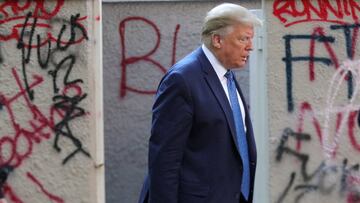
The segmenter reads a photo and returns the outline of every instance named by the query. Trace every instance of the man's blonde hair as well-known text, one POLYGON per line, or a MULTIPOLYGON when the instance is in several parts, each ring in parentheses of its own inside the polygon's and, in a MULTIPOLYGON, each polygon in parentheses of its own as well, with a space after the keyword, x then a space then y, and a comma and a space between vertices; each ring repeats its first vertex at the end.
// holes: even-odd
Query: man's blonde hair
POLYGON ((227 34, 231 31, 231 26, 237 23, 240 23, 252 26, 262 26, 262 21, 253 14, 247 9, 239 5, 235 4, 228 3, 224 3, 215 7, 208 12, 204 20, 201 36, 202 41, 209 49, 212 43, 211 38, 213 34, 218 34, 222 36, 227 34))

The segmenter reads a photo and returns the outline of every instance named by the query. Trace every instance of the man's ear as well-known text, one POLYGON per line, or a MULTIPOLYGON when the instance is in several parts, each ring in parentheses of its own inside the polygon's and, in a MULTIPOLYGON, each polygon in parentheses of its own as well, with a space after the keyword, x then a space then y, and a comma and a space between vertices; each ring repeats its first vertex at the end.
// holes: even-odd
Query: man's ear
POLYGON ((217 49, 221 48, 222 42, 221 36, 218 34, 212 34, 211 38, 213 47, 217 49))

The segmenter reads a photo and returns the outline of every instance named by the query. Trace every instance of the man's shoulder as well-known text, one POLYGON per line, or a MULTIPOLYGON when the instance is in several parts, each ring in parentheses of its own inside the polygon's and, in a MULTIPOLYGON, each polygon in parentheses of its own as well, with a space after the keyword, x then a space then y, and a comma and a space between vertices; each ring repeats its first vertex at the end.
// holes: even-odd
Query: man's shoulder
POLYGON ((201 62, 202 52, 201 48, 197 48, 199 49, 196 49, 192 52, 180 60, 176 63, 170 68, 169 72, 176 72, 180 74, 186 74, 184 75, 190 74, 194 74, 201 71, 201 66, 202 66, 201 62))

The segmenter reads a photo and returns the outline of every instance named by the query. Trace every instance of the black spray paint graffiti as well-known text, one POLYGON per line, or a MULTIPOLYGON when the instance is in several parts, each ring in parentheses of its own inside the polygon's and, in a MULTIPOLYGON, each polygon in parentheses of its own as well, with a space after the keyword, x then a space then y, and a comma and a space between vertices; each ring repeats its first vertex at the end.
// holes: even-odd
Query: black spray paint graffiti
POLYGON ((32 41, 35 29, 36 24, 37 22, 37 18, 35 17, 32 24, 31 23, 31 28, 29 37, 27 45, 28 44, 29 45, 28 48, 25 47, 24 38, 26 28, 29 20, 33 13, 29 12, 26 17, 21 34, 20 38, 18 41, 17 48, 21 50, 22 54, 21 53, 22 61, 22 68, 23 78, 25 85, 26 90, 30 99, 30 100, 34 100, 34 91, 29 89, 31 88, 29 86, 28 79, 26 69, 26 65, 29 63, 31 54, 32 45, 32 41), (27 54, 26 52, 27 50, 27 54))
POLYGON ((279 162, 283 161, 285 155, 295 158, 300 162, 300 171, 295 171, 291 172, 288 182, 283 191, 280 195, 276 202, 277 203, 289 202, 289 195, 294 196, 294 202, 299 203, 307 194, 316 192, 322 195, 331 194, 337 190, 340 198, 346 198, 350 202, 357 203, 360 199, 360 191, 356 184, 352 183, 351 179, 356 172, 359 172, 359 163, 348 167, 348 160, 344 159, 341 166, 333 165, 329 166, 322 161, 317 168, 313 172, 309 173, 308 168, 309 154, 299 152, 296 150, 288 146, 289 138, 294 139, 296 141, 307 142, 311 142, 311 137, 309 134, 293 132, 290 128, 286 128, 283 132, 279 145, 276 152, 276 161, 279 162), (334 176, 337 181, 327 181, 330 180, 334 180, 334 176))
POLYGON ((0 199, 4 198, 4 186, 8 177, 8 176, 14 169, 13 167, 8 165, 5 165, 0 167, 0 199))
POLYGON ((293 75, 292 72, 292 66, 293 62, 298 61, 308 61, 313 60, 311 61, 326 63, 324 64, 329 65, 333 62, 328 58, 323 57, 305 56, 298 56, 296 57, 292 56, 292 48, 291 44, 292 40, 316 40, 320 42, 334 42, 334 38, 332 37, 328 37, 316 35, 286 35, 283 37, 285 40, 285 50, 286 52, 285 56, 282 60, 285 62, 286 66, 286 80, 288 108, 288 111, 291 112, 294 110, 294 106, 292 88, 293 75))
POLYGON ((76 147, 76 149, 63 160, 63 164, 65 164, 76 154, 80 152, 84 154, 89 157, 91 157, 89 153, 83 149, 82 144, 80 140, 74 136, 70 129, 69 122, 74 119, 85 115, 85 110, 77 106, 87 95, 88 94, 84 94, 81 96, 77 96, 71 97, 58 95, 54 96, 53 100, 55 101, 59 100, 60 101, 54 104, 55 108, 60 109, 65 111, 65 115, 63 119, 58 123, 55 126, 55 138, 54 147, 57 151, 61 151, 61 149, 58 144, 59 138, 60 134, 61 135, 70 139, 76 147))
MULTIPOLYGON (((287 110, 292 113, 294 109, 293 90, 292 92, 293 80, 293 62, 305 61, 310 63, 309 64, 310 80, 314 80, 314 74, 313 70, 314 62, 322 63, 328 66, 334 65, 336 69, 339 65, 337 57, 332 48, 336 40, 333 36, 327 35, 323 32, 323 29, 318 27, 314 29, 314 32, 310 35, 284 35, 285 51, 285 56, 282 60, 285 62, 286 74, 286 84, 287 90, 286 94, 287 98, 287 110), (292 52, 294 48, 291 43, 296 40, 308 40, 310 44, 309 54, 302 56, 293 56, 292 52), (315 43, 325 46, 326 49, 330 57, 316 57, 314 52, 315 43)), ((350 25, 331 25, 330 29, 335 31, 338 30, 343 30, 345 42, 347 58, 349 59, 353 59, 355 52, 355 48, 358 31, 360 24, 354 24, 350 25)), ((353 86, 352 75, 348 72, 348 99, 351 99, 353 91, 353 86)))
POLYGON ((63 20, 64 24, 62 25, 56 41, 56 47, 52 49, 52 43, 50 39, 47 40, 44 47, 47 47, 47 50, 41 50, 41 37, 38 33, 36 36, 36 45, 33 41, 37 23, 37 17, 33 17, 31 12, 29 12, 22 27, 21 35, 18 41, 17 48, 21 50, 23 79, 27 93, 31 101, 35 100, 34 90, 29 89, 29 86, 26 69, 30 61, 33 44, 36 48, 37 60, 39 65, 43 70, 47 70, 53 81, 53 103, 54 101, 53 107, 54 109, 64 113, 63 117, 59 122, 54 125, 53 129, 55 133, 55 137, 53 145, 56 151, 60 152, 61 150, 59 143, 60 136, 70 139, 76 149, 68 155, 63 161, 64 165, 79 152, 90 158, 90 154, 85 150, 83 148, 82 142, 76 137, 73 134, 70 127, 70 122, 76 118, 81 117, 86 115, 85 110, 79 106, 82 100, 86 98, 88 94, 78 91, 78 95, 70 96, 59 92, 59 86, 63 87, 63 89, 70 88, 75 85, 77 88, 79 83, 83 83, 83 79, 77 78, 71 80, 71 73, 76 62, 76 57, 73 53, 66 56, 57 63, 54 59, 56 53, 65 53, 72 45, 76 44, 77 35, 81 35, 84 39, 88 40, 87 32, 84 27, 79 24, 78 21, 80 14, 73 15, 70 17, 70 21, 63 20), (70 36, 69 39, 64 39, 64 32, 69 32, 70 36), (65 71, 64 78, 59 78, 59 73, 65 71), (31 25, 30 30, 27 29, 30 19, 33 19, 31 25), (25 47, 25 36, 27 36, 27 41, 25 47), (64 23, 68 23, 71 26, 69 27, 64 23), (48 70, 52 67, 55 67, 51 70, 48 70), (63 79, 61 84, 59 80, 63 79), (45 58, 43 55, 45 51, 45 58))

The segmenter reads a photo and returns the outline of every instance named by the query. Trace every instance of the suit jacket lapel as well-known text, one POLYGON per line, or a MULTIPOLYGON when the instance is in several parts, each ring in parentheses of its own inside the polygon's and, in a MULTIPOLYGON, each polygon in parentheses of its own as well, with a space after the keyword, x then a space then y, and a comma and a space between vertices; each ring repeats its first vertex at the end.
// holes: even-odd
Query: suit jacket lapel
POLYGON ((199 61, 200 60, 204 74, 204 77, 207 83, 215 96, 221 107, 224 113, 230 129, 232 138, 233 138, 235 145, 237 146, 235 126, 234 122, 231 108, 226 95, 215 71, 203 52, 201 47, 196 50, 199 61))

